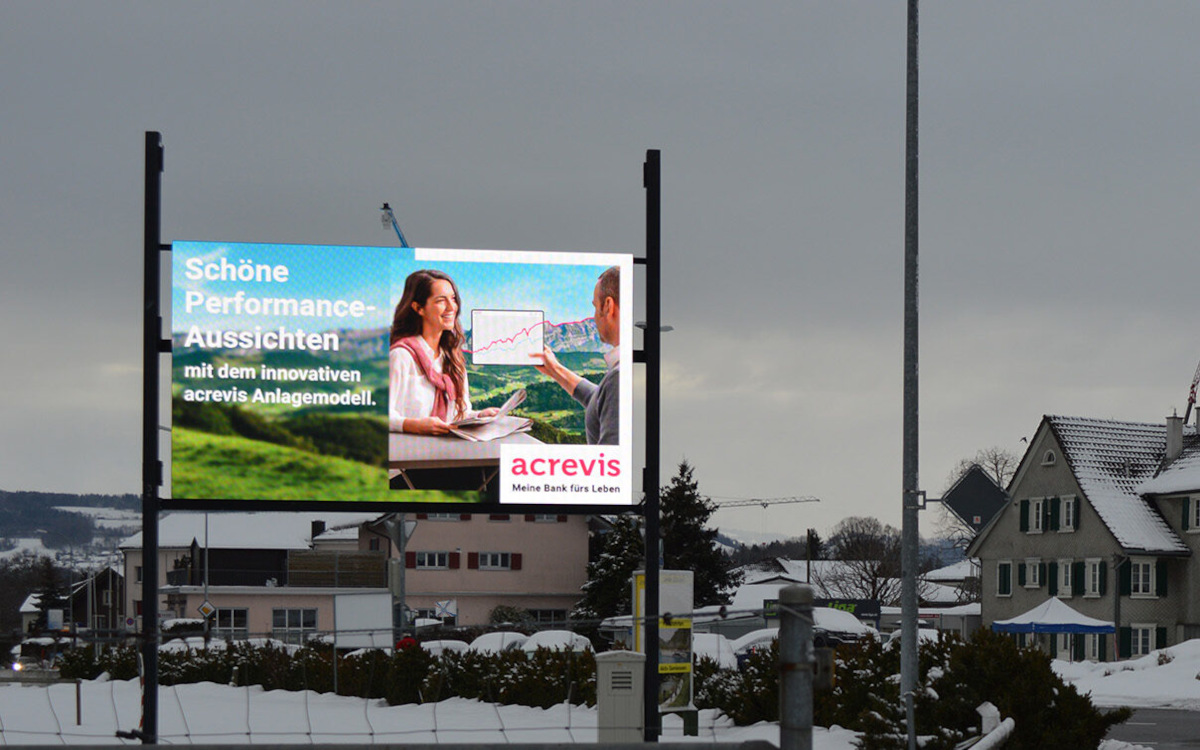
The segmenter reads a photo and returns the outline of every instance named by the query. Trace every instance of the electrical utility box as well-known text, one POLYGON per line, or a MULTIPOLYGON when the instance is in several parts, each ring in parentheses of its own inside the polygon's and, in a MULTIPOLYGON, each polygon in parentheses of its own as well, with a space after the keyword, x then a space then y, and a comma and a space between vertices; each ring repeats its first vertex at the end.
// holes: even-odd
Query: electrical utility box
POLYGON ((645 654, 631 651, 610 651, 596 655, 597 681, 598 743, 638 743, 644 740, 644 682, 645 654))

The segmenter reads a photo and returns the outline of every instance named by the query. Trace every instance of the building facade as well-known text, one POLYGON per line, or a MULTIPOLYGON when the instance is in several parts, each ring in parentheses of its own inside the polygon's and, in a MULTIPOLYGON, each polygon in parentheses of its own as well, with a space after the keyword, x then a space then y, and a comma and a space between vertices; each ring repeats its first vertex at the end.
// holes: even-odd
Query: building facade
POLYGON ((1200 519, 1200 468, 1200 453, 1195 430, 1175 416, 1160 424, 1049 416, 1043 419, 1007 490, 1011 499, 974 541, 967 554, 980 560, 982 618, 984 626, 1025 613, 1054 596, 1081 614, 1114 623, 1115 635, 1039 635, 1038 644, 1057 658, 1101 660, 1135 657, 1200 635, 1200 607, 1194 601, 1200 582, 1197 554, 1200 544, 1195 522, 1200 519))

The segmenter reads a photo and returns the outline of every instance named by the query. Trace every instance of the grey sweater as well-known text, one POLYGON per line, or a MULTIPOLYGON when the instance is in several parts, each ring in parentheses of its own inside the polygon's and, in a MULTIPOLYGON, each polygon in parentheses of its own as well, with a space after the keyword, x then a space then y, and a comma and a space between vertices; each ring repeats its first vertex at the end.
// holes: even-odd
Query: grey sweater
POLYGON ((599 386, 586 379, 580 380, 571 395, 585 407, 585 431, 587 443, 594 445, 617 445, 619 436, 619 402, 618 367, 613 367, 605 372, 599 386))

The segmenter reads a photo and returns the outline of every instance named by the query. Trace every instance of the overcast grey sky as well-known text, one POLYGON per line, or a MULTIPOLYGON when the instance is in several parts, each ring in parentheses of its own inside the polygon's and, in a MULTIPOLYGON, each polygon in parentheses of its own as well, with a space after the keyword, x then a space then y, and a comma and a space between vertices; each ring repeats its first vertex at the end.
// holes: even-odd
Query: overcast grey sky
MULTIPOLYGON (((166 150, 162 238, 371 245, 395 244, 378 220, 378 204, 390 200, 411 243, 422 246, 644 252, 642 164, 647 147, 663 150, 663 319, 677 329, 664 337, 663 432, 664 484, 679 459, 692 461, 703 491, 721 497, 817 495, 822 503, 719 512, 721 525, 793 535, 856 514, 900 522, 906 4, 902 2, 599 3, 15 2, 0 3, 0 320, 5 353, 0 375, 0 489, 138 493, 140 470, 143 132, 161 130, 166 150)), ((1020 452, 1044 413, 1155 421, 1183 407, 1200 350, 1192 330, 1199 261, 1193 239, 1200 224, 1200 5, 1182 2, 923 2, 921 6, 921 486, 936 496, 957 460, 993 444, 1020 452)))

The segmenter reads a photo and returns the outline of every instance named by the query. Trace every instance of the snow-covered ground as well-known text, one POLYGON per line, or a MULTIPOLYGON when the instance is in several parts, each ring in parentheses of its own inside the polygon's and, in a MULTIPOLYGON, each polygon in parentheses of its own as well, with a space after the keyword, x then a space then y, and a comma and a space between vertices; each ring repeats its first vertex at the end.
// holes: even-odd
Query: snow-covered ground
POLYGON ((1200 710, 1200 640, 1191 640, 1151 653, 1145 657, 1114 663, 1078 662, 1053 661, 1054 670, 1065 680, 1075 685, 1081 693, 1090 694, 1094 704, 1101 706, 1129 706, 1137 708, 1172 708, 1200 710))
MULTIPOLYGON (((433 743, 485 742, 592 743, 597 741, 596 710, 562 705, 545 710, 456 699, 425 705, 387 706, 383 702, 302 692, 276 691, 202 683, 161 688, 159 695, 159 735, 164 744, 213 743, 433 743)), ((81 683, 80 724, 76 724, 76 690, 70 683, 46 687, 0 685, 0 744, 113 744, 116 731, 136 728, 141 709, 138 682, 97 680, 81 683)), ((1100 705, 1200 709, 1200 641, 1190 641, 1135 660, 1118 663, 1054 663, 1055 670, 1100 705)), ((779 744, 778 723, 738 727, 710 710, 700 715, 700 741, 737 742, 760 739, 779 744)), ((815 750, 851 750, 856 734, 838 727, 813 730, 815 750)), ((664 720, 664 742, 688 741, 676 716, 664 720)), ((1106 740, 1100 750, 1134 750, 1134 745, 1106 740)))
POLYGON ((40 556, 47 556, 53 558, 57 551, 44 546, 40 538, 34 537, 19 537, 12 540, 15 544, 14 548, 0 552, 0 559, 18 557, 28 553, 40 556))

